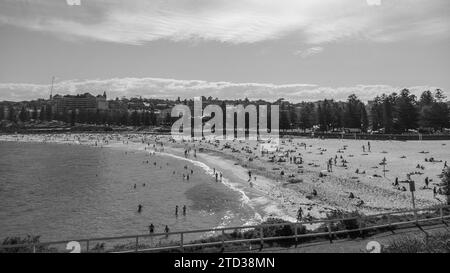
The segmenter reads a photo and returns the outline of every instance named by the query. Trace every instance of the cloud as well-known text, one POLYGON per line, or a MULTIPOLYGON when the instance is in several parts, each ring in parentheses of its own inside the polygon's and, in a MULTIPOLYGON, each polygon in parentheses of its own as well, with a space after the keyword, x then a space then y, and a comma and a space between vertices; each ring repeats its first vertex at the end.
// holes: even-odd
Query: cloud
POLYGON ((81 0, 66 0, 67 4, 70 6, 80 6, 81 4, 81 0))
MULTIPOLYGON (((397 92, 405 87, 395 87, 387 85, 360 85, 345 87, 329 87, 310 84, 287 84, 283 85, 252 83, 212 82, 197 80, 183 80, 152 78, 113 78, 111 79, 77 80, 62 81, 54 84, 54 94, 77 94, 87 92, 97 95, 106 91, 109 98, 126 97, 168 98, 172 99, 179 97, 189 99, 198 96, 210 96, 225 99, 265 99, 269 101, 273 101, 279 98, 283 98, 293 101, 312 101, 324 99, 346 100, 349 95, 355 94, 361 99, 365 101, 373 99, 377 94, 397 92)), ((4 100, 18 101, 49 97, 50 85, 11 83, 0 83, 0 97, 4 100)), ((425 90, 433 90, 437 87, 425 86, 408 87, 414 94, 418 95, 425 90)))
POLYGON ((294 51, 294 55, 297 55, 303 58, 306 58, 310 56, 315 55, 323 51, 325 49, 322 47, 313 47, 305 50, 299 50, 295 52, 294 51))
POLYGON ((367 4, 370 6, 380 6, 382 4, 381 0, 367 0, 367 4))
MULTIPOLYGON (((18 0, 3 0, 0 4, 0 24, 7 24, 38 31, 54 33, 60 37, 79 38, 138 45, 161 39, 176 41, 195 41, 200 40, 215 41, 234 44, 263 42, 288 37, 295 39, 301 44, 317 45, 349 39, 367 39, 375 41, 393 41, 392 37, 406 38, 410 37, 419 38, 425 35, 430 38, 430 28, 433 37, 448 37, 448 17, 449 9, 448 0, 392 0, 384 2, 375 9, 369 5, 381 4, 380 0, 243 0, 236 1, 224 0, 185 0, 167 1, 129 0, 125 1, 113 0, 92 0, 84 2, 75 10, 57 1, 37 0, 32 1, 18 0), (421 28, 410 28, 411 24, 421 25, 421 28), (382 39, 388 34, 391 39, 382 39), (428 18, 435 18, 434 23, 428 18)), ((72 3, 79 4, 76 0, 66 0, 72 3)))

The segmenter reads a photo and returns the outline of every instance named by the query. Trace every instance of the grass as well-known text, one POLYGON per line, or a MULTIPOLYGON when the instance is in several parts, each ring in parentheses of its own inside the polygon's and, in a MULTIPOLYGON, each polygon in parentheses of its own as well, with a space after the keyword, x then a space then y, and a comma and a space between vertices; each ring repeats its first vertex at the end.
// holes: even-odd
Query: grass
POLYGON ((423 236, 405 236, 393 240, 384 248, 383 252, 386 253, 450 253, 450 232, 445 232, 432 235, 427 237, 423 236))

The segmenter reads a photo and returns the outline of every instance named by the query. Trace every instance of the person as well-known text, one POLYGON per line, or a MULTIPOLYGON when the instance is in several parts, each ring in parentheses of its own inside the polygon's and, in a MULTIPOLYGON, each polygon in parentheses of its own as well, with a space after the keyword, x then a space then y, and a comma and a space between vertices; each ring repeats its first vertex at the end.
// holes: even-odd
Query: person
POLYGON ((149 233, 152 234, 154 233, 154 225, 151 223, 149 227, 149 233))
POLYGON ((354 199, 355 197, 352 191, 349 196, 350 199, 354 199))
POLYGON ((433 197, 436 198, 437 192, 437 190, 435 186, 433 189, 433 197))
POLYGON ((368 144, 368 151, 371 152, 371 145, 369 140, 367 146, 368 144))
POLYGON ((178 205, 176 205, 175 210, 175 215, 178 216, 178 205))
POLYGON ((429 185, 429 179, 427 176, 425 179, 425 185, 427 189, 429 185))
POLYGON ((141 213, 142 209, 142 205, 140 203, 138 206, 138 213, 141 213))
POLYGON ((300 207, 297 212, 297 221, 301 221, 302 220, 302 216, 303 212, 301 207, 300 207))
POLYGON ((184 205, 183 208, 183 215, 186 216, 186 205, 184 205))
POLYGON ((167 238, 168 236, 167 232, 168 234, 170 231, 169 227, 166 225, 164 230, 166 234, 166 236, 167 238))
POLYGON ((397 176, 395 180, 394 186, 398 186, 399 185, 399 181, 397 176))

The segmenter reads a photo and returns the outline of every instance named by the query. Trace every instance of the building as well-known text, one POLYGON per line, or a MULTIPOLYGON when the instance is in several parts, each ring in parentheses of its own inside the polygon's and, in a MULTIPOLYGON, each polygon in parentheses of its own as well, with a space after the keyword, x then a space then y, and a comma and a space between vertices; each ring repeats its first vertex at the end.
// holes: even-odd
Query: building
POLYGON ((56 95, 52 98, 52 100, 56 106, 56 112, 61 113, 67 111, 80 111, 84 110, 88 111, 105 110, 109 110, 106 94, 104 91, 103 95, 94 96, 90 93, 86 93, 77 95, 68 95, 64 96, 56 95))

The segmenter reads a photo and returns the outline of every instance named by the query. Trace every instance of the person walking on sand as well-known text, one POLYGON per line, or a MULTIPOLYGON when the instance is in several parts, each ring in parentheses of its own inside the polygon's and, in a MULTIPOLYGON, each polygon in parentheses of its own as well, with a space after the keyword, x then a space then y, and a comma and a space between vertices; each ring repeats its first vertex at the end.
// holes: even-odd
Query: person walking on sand
POLYGON ((168 234, 170 231, 169 227, 166 225, 164 230, 166 234, 166 239, 168 236, 168 234))
POLYGON ((302 216, 303 212, 301 207, 300 207, 297 212, 297 221, 301 222, 300 221, 302 220, 302 216))
POLYGON ((143 206, 140 204, 138 206, 138 213, 141 213, 142 209, 143 206))
POLYGON ((368 147, 368 151, 371 152, 371 145, 369 140, 367 145, 368 147))
POLYGON ((183 205, 183 216, 186 216, 186 209, 187 211, 186 205, 183 205))
POLYGON ((154 232, 154 225, 151 223, 149 227, 149 234, 153 234, 154 232))
POLYGON ((427 176, 425 179, 425 185, 427 189, 429 186, 429 179, 427 176))
POLYGON ((176 205, 175 210, 175 216, 178 217, 178 205, 176 205))

